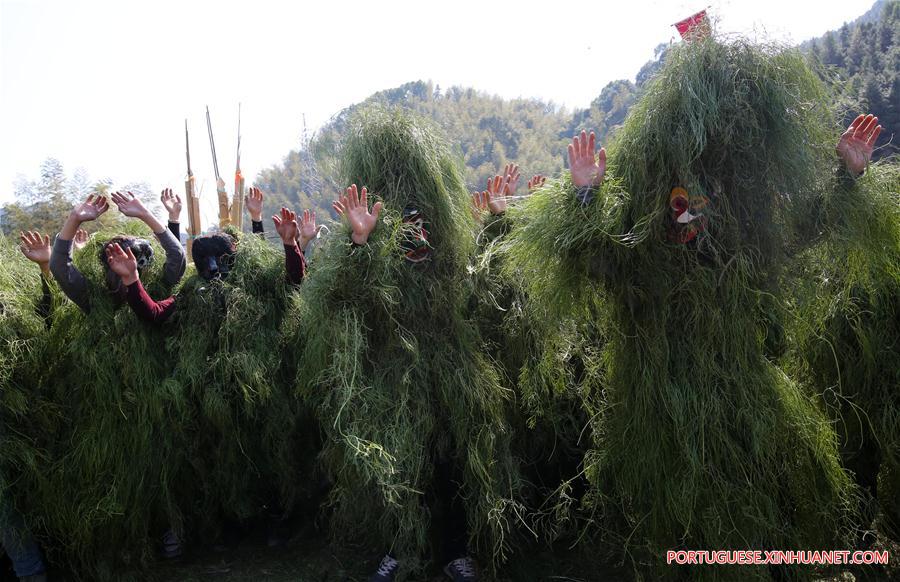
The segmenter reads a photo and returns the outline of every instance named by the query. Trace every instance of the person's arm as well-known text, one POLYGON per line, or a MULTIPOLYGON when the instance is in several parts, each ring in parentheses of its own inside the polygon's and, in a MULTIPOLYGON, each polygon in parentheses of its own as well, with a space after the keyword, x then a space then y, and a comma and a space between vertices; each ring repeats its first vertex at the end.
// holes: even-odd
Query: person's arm
POLYGON ((84 311, 89 311, 90 307, 87 281, 74 265, 72 259, 73 242, 82 223, 94 220, 109 209, 107 199, 92 193, 84 202, 78 205, 71 211, 53 245, 49 265, 50 271, 65 295, 84 311))
MULTIPOLYGON (((297 240, 302 229, 298 225, 295 212, 283 207, 280 214, 272 217, 276 231, 284 244, 286 274, 288 282, 294 285, 298 285, 302 282, 306 269, 306 262, 297 240)), ((305 224, 309 219, 308 210, 305 217, 305 224)), ((314 221, 312 225, 314 231, 315 227, 314 221)))
POLYGON ((264 195, 262 191, 256 187, 251 187, 248 194, 245 197, 245 205, 251 218, 251 223, 252 233, 264 236, 264 229, 262 221, 262 215, 264 195))
POLYGON ((166 259, 163 270, 163 280, 167 285, 172 286, 176 285, 180 280, 184 274, 186 269, 186 255, 184 249, 179 240, 168 230, 164 230, 160 233, 156 233, 157 238, 164 250, 166 255, 166 259))
POLYGON ((179 240, 155 218, 131 192, 124 194, 117 192, 112 195, 113 201, 124 215, 142 220, 154 233, 166 253, 166 260, 163 272, 163 280, 169 286, 177 284, 186 270, 186 259, 184 250, 179 240))
POLYGON ((161 201, 168 213, 168 221, 167 228, 180 243, 180 214, 182 206, 180 195, 174 194, 171 188, 165 188, 161 194, 161 201))
POLYGON ((157 324, 167 321, 175 311, 175 297, 173 296, 158 302, 150 298, 139 279, 136 260, 130 248, 124 250, 119 244, 109 244, 106 250, 107 261, 111 270, 119 276, 126 287, 126 295, 128 303, 138 318, 148 322, 157 324))
POLYGON ((174 313, 176 309, 175 295, 160 301, 154 301, 145 290, 139 279, 131 284, 126 287, 127 295, 127 301, 137 317, 144 321, 155 324, 161 324, 168 320, 174 313))

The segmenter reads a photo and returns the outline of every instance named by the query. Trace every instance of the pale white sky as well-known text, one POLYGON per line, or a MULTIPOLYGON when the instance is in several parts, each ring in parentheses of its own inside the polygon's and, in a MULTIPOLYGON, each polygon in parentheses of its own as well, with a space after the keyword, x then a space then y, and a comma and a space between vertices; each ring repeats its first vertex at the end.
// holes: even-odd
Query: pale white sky
MULTIPOLYGON (((11 200, 13 180, 18 173, 36 179, 41 161, 50 155, 61 160, 69 174, 81 166, 94 179, 107 176, 121 183, 146 180, 156 191, 168 185, 182 191, 185 170, 183 124, 187 117, 191 132, 192 165, 211 215, 215 189, 203 107, 210 105, 221 174, 232 189, 238 101, 242 103, 242 169, 249 183, 261 169, 280 162, 300 141, 303 113, 311 130, 325 122, 331 115, 379 90, 422 78, 446 88, 458 84, 506 97, 536 97, 572 108, 585 108, 609 80, 633 77, 657 45, 678 35, 671 24, 707 6, 704 0, 540 1, 455 0, 448 2, 413 0, 279 2, 169 1, 0 0, 0 204, 11 200)), ((855 18, 870 8, 874 0, 823 1, 819 0, 712 0, 710 9, 720 32, 741 32, 800 42, 855 18)))

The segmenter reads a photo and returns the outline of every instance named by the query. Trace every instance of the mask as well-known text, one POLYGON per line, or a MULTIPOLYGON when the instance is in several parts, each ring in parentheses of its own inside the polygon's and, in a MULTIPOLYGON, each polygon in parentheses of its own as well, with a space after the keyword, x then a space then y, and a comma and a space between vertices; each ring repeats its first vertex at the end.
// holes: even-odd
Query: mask
POLYGON ((235 240, 227 234, 216 234, 199 237, 192 242, 192 258, 199 276, 206 280, 211 280, 226 277, 234 263, 235 251, 235 240))
POLYGON ((117 236, 109 240, 102 248, 99 256, 102 263, 108 269, 109 268, 106 253, 108 246, 112 244, 118 244, 123 250, 130 249, 136 260, 138 270, 140 271, 152 264, 154 256, 152 245, 145 239, 121 236, 117 236))
POLYGON ((669 239, 675 242, 685 245, 706 229, 707 220, 702 211, 708 203, 708 198, 703 195, 690 195, 684 188, 676 187, 671 192, 669 202, 670 214, 672 222, 669 231, 669 239))
POLYGON ((412 263, 420 263, 430 258, 433 249, 429 243, 429 239, 428 224, 420 211, 414 207, 409 206, 403 209, 404 238, 403 236, 402 246, 406 260, 412 263))

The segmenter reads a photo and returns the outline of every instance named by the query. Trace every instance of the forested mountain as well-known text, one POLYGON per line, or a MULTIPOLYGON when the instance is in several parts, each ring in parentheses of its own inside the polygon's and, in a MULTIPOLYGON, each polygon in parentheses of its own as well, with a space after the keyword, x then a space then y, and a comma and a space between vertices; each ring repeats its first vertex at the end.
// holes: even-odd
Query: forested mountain
MULTIPOLYGON (((359 107, 374 103, 407 107, 435 120, 443 128, 465 162, 467 184, 471 190, 483 188, 486 179, 510 161, 520 164, 525 179, 538 172, 550 176, 562 170, 566 145, 573 133, 582 129, 595 129, 602 144, 608 142, 640 94, 643 86, 661 66, 669 44, 656 46, 654 59, 644 65, 633 81, 619 80, 609 83, 585 110, 568 111, 551 103, 533 99, 507 100, 468 88, 453 87, 443 90, 429 82, 417 81, 373 94, 368 99, 335 115, 312 139, 304 141, 297 150, 289 152, 282 163, 261 171, 254 182, 268 193, 266 217, 282 206, 317 209, 322 217, 331 212, 331 203, 340 185, 335 182, 335 149, 348 117, 359 107)), ((887 137, 900 130, 900 0, 878 0, 866 14, 838 29, 801 44, 821 66, 822 74, 832 83, 839 99, 847 103, 847 115, 863 109, 879 115, 887 137)), ((5 233, 32 223, 30 208, 46 215, 48 208, 63 201, 52 182, 41 183, 17 185, 17 201, 9 206, 1 224, 5 233), (27 196, 18 195, 23 186, 27 196)), ((900 151, 895 143, 876 150, 876 159, 900 151)), ((59 164, 53 159, 44 164, 59 164)))
MULTIPOLYGON (((881 124, 895 134, 900 128, 900 0, 879 0, 870 11, 855 21, 804 44, 815 58, 834 73, 835 88, 846 100, 878 115, 881 124)), ((876 158, 898 152, 900 148, 895 143, 876 151, 876 158)))
MULTIPOLYGON (((607 142, 640 94, 643 86, 661 66, 668 44, 661 44, 655 50, 655 57, 640 70, 634 81, 620 80, 609 83, 587 109, 569 112, 542 101, 530 99, 506 100, 467 88, 453 87, 443 92, 429 82, 418 81, 376 93, 361 103, 339 113, 307 144, 287 156, 283 164, 262 171, 255 182, 270 194, 273 208, 285 204, 301 207, 314 207, 327 212, 339 185, 334 182, 334 149, 348 116, 358 107, 376 103, 407 107, 432 118, 443 127, 465 161, 467 182, 471 190, 481 188, 487 178, 511 161, 519 163, 526 178, 534 173, 553 174, 562 170, 567 139, 577 130, 594 128, 602 142, 607 142)), ((861 107, 878 114, 884 126, 891 129, 900 128, 900 0, 879 0, 868 12, 855 21, 800 46, 823 65, 822 70, 842 99, 848 103, 848 115, 861 107)), ((876 158, 898 151, 896 146, 889 145, 876 152, 876 158)))

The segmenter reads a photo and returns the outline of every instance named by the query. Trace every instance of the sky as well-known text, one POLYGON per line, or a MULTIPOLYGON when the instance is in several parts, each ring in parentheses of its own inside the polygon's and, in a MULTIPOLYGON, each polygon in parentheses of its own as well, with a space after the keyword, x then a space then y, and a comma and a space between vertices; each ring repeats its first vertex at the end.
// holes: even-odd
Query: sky
POLYGON ((241 166, 249 184, 261 169, 275 165, 301 143, 304 116, 310 133, 342 109, 378 91, 416 80, 430 80, 443 88, 460 85, 507 98, 534 97, 570 108, 585 108, 609 81, 633 76, 653 55, 654 46, 677 38, 673 23, 707 7, 721 31, 795 43, 837 28, 867 11, 875 0, 791 0, 661 1, 657 0, 526 2, 459 0, 438 3, 418 0, 276 2, 176 1, 0 0, 0 204, 10 202, 16 175, 37 179, 41 161, 50 156, 60 160, 69 174, 82 167, 92 179, 109 178, 116 184, 145 181, 156 191, 168 186, 184 191, 184 119, 191 132, 192 169, 203 189, 204 219, 214 214, 215 187, 204 110, 210 108, 220 171, 228 184, 233 183, 238 106, 241 102, 241 166))

